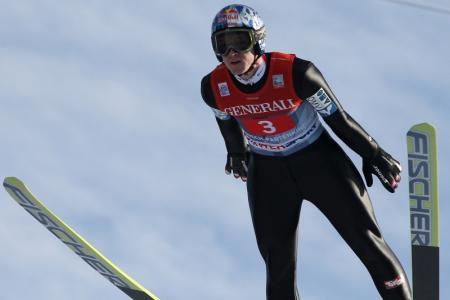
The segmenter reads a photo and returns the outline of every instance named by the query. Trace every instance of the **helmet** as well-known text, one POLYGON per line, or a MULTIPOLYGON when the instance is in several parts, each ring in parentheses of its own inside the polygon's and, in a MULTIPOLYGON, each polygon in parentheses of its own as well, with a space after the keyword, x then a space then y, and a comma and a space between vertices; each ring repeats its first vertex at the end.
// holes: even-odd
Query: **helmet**
POLYGON ((218 12, 215 17, 212 24, 211 37, 212 45, 218 61, 222 61, 221 55, 225 55, 232 48, 237 51, 245 51, 253 49, 256 55, 259 56, 263 54, 265 50, 265 38, 266 34, 264 24, 258 13, 252 8, 245 5, 237 4, 233 4, 225 7, 218 12))

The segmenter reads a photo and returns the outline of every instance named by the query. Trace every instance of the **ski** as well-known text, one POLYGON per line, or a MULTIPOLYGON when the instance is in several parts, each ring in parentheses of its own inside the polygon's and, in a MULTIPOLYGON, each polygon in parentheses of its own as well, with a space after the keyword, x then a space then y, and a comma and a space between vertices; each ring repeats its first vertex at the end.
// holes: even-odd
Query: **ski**
POLYGON ((74 230, 70 227, 54 214, 40 201, 35 197, 22 181, 14 177, 8 177, 4 179, 3 185, 12 198, 62 242, 67 246, 89 265, 132 299, 135 300, 159 300, 159 299, 109 260, 74 230))
POLYGON ((427 123, 414 125, 407 134, 409 189, 410 213, 411 235, 412 259, 412 274, 413 296, 414 300, 439 300, 439 212, 438 189, 437 153, 436 142, 436 131, 434 127, 427 123))

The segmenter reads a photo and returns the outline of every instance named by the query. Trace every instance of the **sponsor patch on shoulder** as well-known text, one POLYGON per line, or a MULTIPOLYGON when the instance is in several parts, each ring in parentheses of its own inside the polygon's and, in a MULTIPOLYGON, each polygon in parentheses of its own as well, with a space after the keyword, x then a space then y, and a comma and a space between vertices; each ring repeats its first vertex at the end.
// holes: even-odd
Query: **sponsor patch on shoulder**
POLYGON ((316 110, 322 117, 326 117, 329 116, 334 113, 337 109, 337 107, 335 103, 334 103, 323 89, 324 88, 320 88, 314 95, 306 99, 316 110))
POLYGON ((210 108, 213 110, 214 114, 218 119, 223 120, 228 120, 232 117, 230 115, 225 112, 222 111, 214 108, 210 108))
POLYGON ((227 82, 220 82, 222 83, 218 83, 219 92, 222 97, 229 96, 230 96, 230 92, 228 87, 227 82))

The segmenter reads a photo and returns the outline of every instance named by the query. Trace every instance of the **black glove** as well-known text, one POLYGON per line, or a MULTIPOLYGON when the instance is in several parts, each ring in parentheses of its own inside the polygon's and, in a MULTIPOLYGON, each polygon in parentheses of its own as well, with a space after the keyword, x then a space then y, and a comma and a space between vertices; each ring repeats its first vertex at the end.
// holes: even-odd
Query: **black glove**
POLYGON ((247 167, 248 161, 248 153, 228 153, 227 156, 227 160, 225 168, 225 172, 229 175, 232 171, 235 178, 241 178, 244 183, 247 179, 247 171, 248 171, 247 167))
POLYGON ((393 158, 390 154, 386 153, 383 149, 379 148, 379 151, 371 161, 363 160, 363 173, 368 187, 371 187, 373 183, 372 174, 376 175, 379 179, 383 185, 389 192, 394 193, 396 188, 398 187, 398 182, 400 182, 401 178, 399 174, 401 171, 401 166, 399 162, 393 158))

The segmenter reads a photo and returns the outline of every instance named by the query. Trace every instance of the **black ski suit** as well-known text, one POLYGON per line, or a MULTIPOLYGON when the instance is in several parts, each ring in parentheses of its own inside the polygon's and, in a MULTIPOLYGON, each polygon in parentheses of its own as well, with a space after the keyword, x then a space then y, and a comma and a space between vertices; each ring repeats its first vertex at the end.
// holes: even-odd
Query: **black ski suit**
POLYGON ((202 79, 201 92, 204 100, 214 111, 229 154, 245 153, 250 145, 247 184, 248 197, 257 244, 267 269, 267 300, 300 300, 296 284, 296 257, 298 224, 302 201, 306 199, 312 203, 322 212, 367 268, 381 296, 385 299, 399 300, 411 299, 410 290, 406 275, 400 263, 383 238, 377 223, 369 196, 361 176, 350 159, 316 119, 319 114, 337 136, 364 159, 371 159, 380 147, 344 110, 319 71, 311 62, 292 56, 276 53, 265 53, 266 69, 263 77, 254 85, 243 85, 221 65, 202 79), (286 99, 275 98, 279 87, 291 87, 292 98, 286 99), (255 95, 262 98, 275 95, 270 101, 248 104, 255 95), (286 128, 281 135, 274 135, 274 127, 286 128), (233 96, 243 99, 230 106, 227 101, 235 101, 233 96), (287 116, 296 123, 290 127, 289 120, 279 121, 287 116), (278 61, 291 60, 280 67, 278 61), (258 124, 262 126, 262 132, 257 129, 258 124), (265 89, 270 92, 257 94, 265 89))

